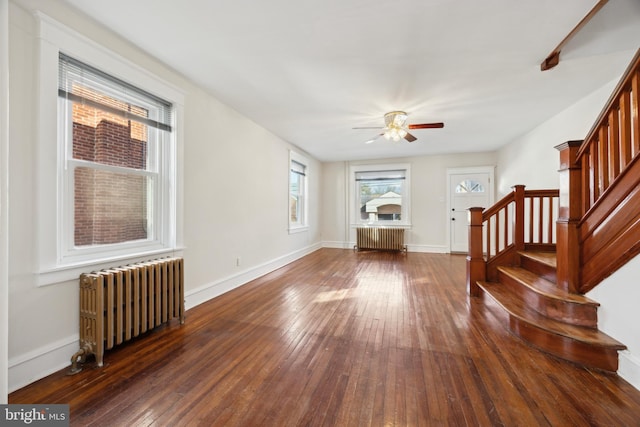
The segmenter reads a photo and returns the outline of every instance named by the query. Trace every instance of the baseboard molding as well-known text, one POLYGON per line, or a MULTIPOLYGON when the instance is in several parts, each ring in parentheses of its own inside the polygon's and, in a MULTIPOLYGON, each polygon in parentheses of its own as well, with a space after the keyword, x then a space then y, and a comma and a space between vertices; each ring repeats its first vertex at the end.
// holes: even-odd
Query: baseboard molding
MULTIPOLYGON (((446 246, 432 245, 421 245, 407 244, 407 252, 435 253, 448 253, 448 249, 446 246)), ((353 249, 357 242, 331 241, 323 241, 321 247, 326 248, 349 249, 353 249)))
POLYGON ((79 337, 78 334, 62 339, 9 360, 9 370, 8 374, 9 392, 10 393, 57 371, 71 365, 71 357, 79 348, 79 337))
POLYGON ((333 241, 323 241, 322 243, 322 247, 325 248, 346 249, 353 249, 355 244, 355 242, 333 241))
MULTIPOLYGON (((70 365, 70 357, 79 349, 79 337, 75 335, 34 350, 15 358, 9 360, 8 389, 10 393, 70 365)), ((290 263, 323 247, 344 249, 353 247, 350 243, 342 242, 322 242, 322 244, 315 244, 244 271, 238 274, 217 281, 188 292, 185 296, 185 306, 187 310, 290 263)), ((619 356, 619 364, 618 375, 640 391, 640 360, 628 351, 620 351, 619 356)), ((447 253, 446 248, 438 246, 410 245, 409 252, 418 252, 447 253)))
POLYGON ((628 382, 634 387, 640 391, 640 359, 635 356, 627 350, 619 352, 619 360, 618 375, 622 378, 628 382))
MULTIPOLYGON (((10 393, 64 368, 71 365, 71 357, 79 348, 79 336, 76 334, 16 357, 9 360, 8 381, 8 389, 10 393)), ((273 260, 246 270, 238 274, 222 279, 186 293, 185 298, 185 310, 191 308, 281 267, 321 248, 322 244, 318 243, 277 258, 273 260)))
POLYGON ((322 244, 318 243, 277 258, 273 260, 256 266, 238 273, 204 285, 185 293, 185 311, 225 293, 288 264, 321 248, 322 244))
POLYGON ((449 253, 447 246, 431 245, 418 245, 409 244, 407 247, 408 252, 432 253, 449 253))

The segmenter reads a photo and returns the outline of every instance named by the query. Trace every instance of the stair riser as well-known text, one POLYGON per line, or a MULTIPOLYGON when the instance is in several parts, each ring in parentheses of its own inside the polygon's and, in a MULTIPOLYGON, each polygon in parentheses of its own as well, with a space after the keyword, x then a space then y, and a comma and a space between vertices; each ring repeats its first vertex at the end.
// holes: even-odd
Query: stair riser
POLYGON ((536 292, 527 286, 523 285, 521 282, 502 272, 499 272, 499 281, 505 285, 513 288, 523 299, 527 305, 539 313, 543 315, 566 323, 594 328, 597 328, 597 306, 576 303, 569 301, 552 298, 536 292))
POLYGON ((521 267, 526 269, 536 274, 553 283, 557 283, 556 269, 546 264, 540 262, 531 258, 524 256, 520 256, 520 263, 521 267))
POLYGON ((517 318, 510 316, 509 329, 517 336, 536 347, 559 358, 585 366, 611 372, 616 372, 618 368, 618 350, 611 348, 593 346, 564 337, 553 334, 526 323, 517 318))
POLYGON ((538 349, 561 359, 584 366, 611 372, 616 372, 618 367, 618 349, 591 345, 573 339, 561 336, 537 327, 513 316, 494 300, 491 295, 482 290, 481 295, 486 305, 491 311, 505 326, 511 333, 532 346, 538 349))

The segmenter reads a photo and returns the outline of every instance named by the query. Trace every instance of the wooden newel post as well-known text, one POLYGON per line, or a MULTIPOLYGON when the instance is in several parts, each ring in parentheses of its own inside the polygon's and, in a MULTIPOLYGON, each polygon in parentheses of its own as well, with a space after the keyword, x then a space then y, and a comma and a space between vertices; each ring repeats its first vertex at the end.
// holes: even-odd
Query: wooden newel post
POLYGON ((555 147, 560 151, 559 184, 559 197, 558 218, 556 224, 557 283, 560 288, 569 292, 578 293, 580 288, 580 263, 579 224, 582 214, 582 193, 581 168, 576 156, 583 141, 569 141, 555 147))
POLYGON ((467 257, 467 288, 469 296, 479 296, 480 290, 476 282, 486 280, 486 263, 483 256, 483 221, 482 216, 484 208, 479 207, 473 207, 469 209, 470 218, 469 233, 469 251, 467 257))

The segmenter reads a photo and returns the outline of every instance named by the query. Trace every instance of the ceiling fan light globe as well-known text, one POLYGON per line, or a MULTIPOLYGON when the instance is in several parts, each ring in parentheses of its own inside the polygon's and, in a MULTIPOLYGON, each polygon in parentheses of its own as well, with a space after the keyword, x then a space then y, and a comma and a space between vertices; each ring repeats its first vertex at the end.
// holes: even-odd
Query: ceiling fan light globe
POLYGON ((406 112, 402 111, 392 111, 385 114, 384 118, 385 120, 385 124, 389 127, 394 128, 403 127, 406 121, 408 116, 406 112))
POLYGON ((407 117, 407 115, 405 114, 399 114, 394 117, 394 125, 398 126, 399 127, 403 126, 406 121, 407 117))

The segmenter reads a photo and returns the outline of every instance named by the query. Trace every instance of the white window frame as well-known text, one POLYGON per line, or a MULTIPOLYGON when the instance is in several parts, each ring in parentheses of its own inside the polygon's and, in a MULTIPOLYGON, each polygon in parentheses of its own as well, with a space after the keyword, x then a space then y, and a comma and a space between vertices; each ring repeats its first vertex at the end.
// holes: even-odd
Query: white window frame
POLYGON ((352 227, 364 226, 381 227, 389 226, 407 228, 411 228, 411 165, 408 163, 395 163, 393 164, 380 164, 352 165, 350 168, 350 176, 351 186, 350 221, 352 227), (401 220, 385 220, 372 222, 368 220, 364 220, 360 218, 359 189, 356 179, 356 175, 360 172, 377 172, 396 171, 399 170, 405 170, 405 176, 403 188, 401 211, 401 220))
POLYGON ((292 150, 289 151, 288 174, 288 208, 287 212, 288 216, 288 230, 290 234, 306 231, 309 229, 308 220, 308 203, 309 197, 308 193, 309 183, 308 185, 310 171, 308 158, 292 150), (303 166, 305 175, 303 175, 302 184, 299 193, 302 197, 302 203, 300 204, 302 212, 300 221, 296 222, 291 222, 291 172, 294 162, 303 166))
POLYGON ((38 116, 37 196, 36 245, 38 249, 36 271, 36 282, 39 286, 77 278, 79 273, 92 269, 113 266, 114 262, 135 261, 165 254, 176 254, 178 248, 177 229, 178 146, 182 140, 182 130, 184 95, 181 91, 142 68, 43 14, 36 11, 39 27, 38 116), (65 142, 66 127, 59 125, 58 107, 62 105, 58 95, 58 68, 60 51, 65 54, 170 102, 174 107, 172 131, 165 147, 159 168, 162 194, 156 198, 158 214, 154 219, 162 224, 153 240, 147 240, 109 245, 92 246, 84 249, 74 248, 70 241, 73 237, 73 182, 65 172, 68 154, 65 142), (57 143, 52 139, 50 135, 57 135, 57 143))

